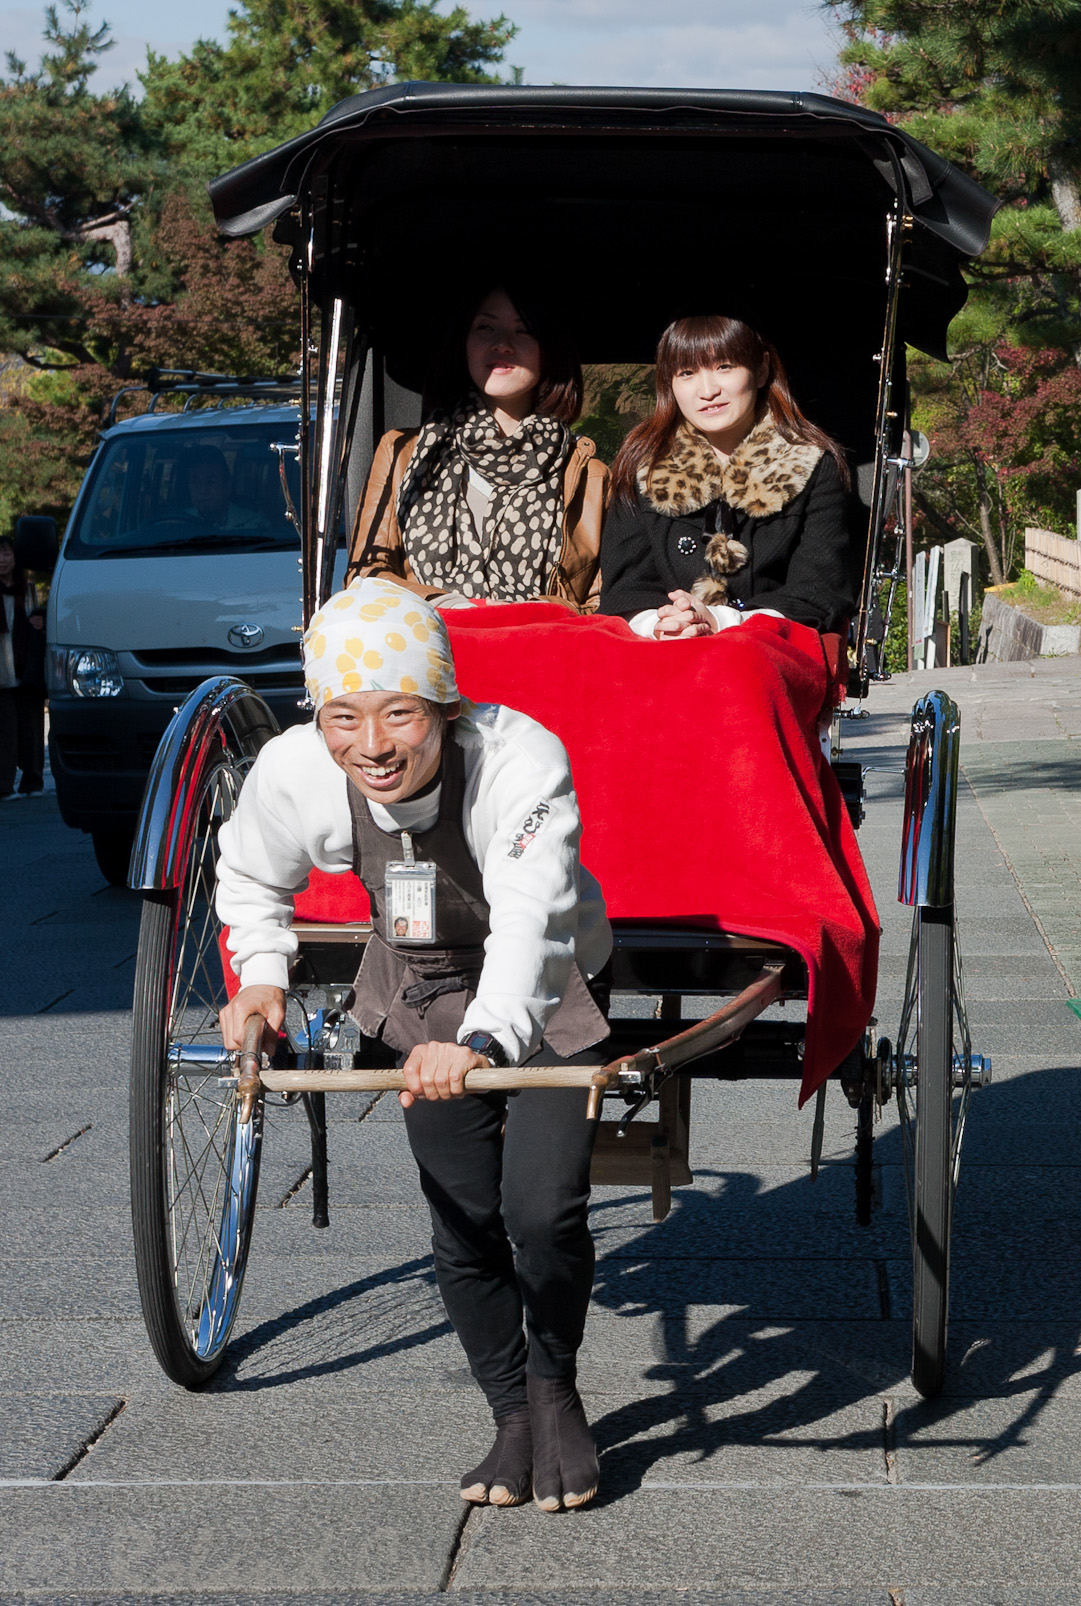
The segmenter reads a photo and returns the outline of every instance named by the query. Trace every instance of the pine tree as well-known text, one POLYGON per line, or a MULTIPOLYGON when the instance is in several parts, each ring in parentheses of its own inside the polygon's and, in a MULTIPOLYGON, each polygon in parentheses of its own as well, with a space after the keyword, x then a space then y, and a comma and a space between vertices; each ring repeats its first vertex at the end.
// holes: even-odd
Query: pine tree
POLYGON ((889 117, 1003 198, 987 251, 968 271, 973 293, 951 329, 952 368, 913 353, 910 361, 917 424, 931 434, 933 460, 919 483, 924 515, 934 540, 960 532, 981 537, 993 583, 1010 578, 1021 524, 1047 522, 1068 530, 1078 469, 1078 438, 1066 399, 1075 396, 1081 359, 1081 0, 827 0, 846 36, 840 92, 889 117))
POLYGON ((331 104, 394 77, 489 82, 515 29, 504 17, 474 22, 462 7, 440 13, 436 0, 251 0, 230 14, 228 44, 202 41, 177 61, 150 54, 141 101, 127 89, 95 95, 89 81, 111 44, 108 27, 90 25, 86 0, 63 0, 45 11, 45 54, 36 72, 9 54, 7 78, 0 78, 0 446, 0 529, 21 511, 51 511, 62 517, 75 493, 113 394, 152 365, 251 373, 284 373, 297 359, 296 297, 282 250, 265 237, 226 242, 213 227, 205 181, 245 157, 313 126, 331 104))
POLYGON ((861 103, 881 112, 984 183, 1007 203, 996 221, 989 251, 972 272, 979 283, 1027 279, 1031 294, 1019 314, 1026 323, 1036 323, 1035 338, 1069 343, 1081 364, 1081 0, 971 0, 945 5, 939 0, 825 0, 837 14, 848 42, 840 58, 855 78, 861 103))
POLYGON ((227 44, 199 40, 190 53, 174 61, 151 52, 146 72, 140 76, 145 89, 144 117, 165 155, 185 168, 213 174, 309 129, 337 102, 381 84, 407 80, 495 83, 505 48, 518 30, 505 16, 475 22, 460 4, 447 13, 437 9, 440 0, 247 0, 229 15, 227 44))
POLYGON ((28 363, 54 367, 56 351, 83 362, 97 359, 87 335, 80 290, 93 276, 107 273, 125 281, 132 268, 132 213, 153 177, 137 105, 127 88, 98 97, 87 86, 99 57, 111 47, 107 26, 93 29, 85 19, 84 0, 64 0, 64 21, 54 5, 46 8, 44 38, 51 48, 34 74, 11 53, 6 56, 9 76, 0 80, 0 198, 8 214, 0 222, 0 350, 19 353, 28 363))

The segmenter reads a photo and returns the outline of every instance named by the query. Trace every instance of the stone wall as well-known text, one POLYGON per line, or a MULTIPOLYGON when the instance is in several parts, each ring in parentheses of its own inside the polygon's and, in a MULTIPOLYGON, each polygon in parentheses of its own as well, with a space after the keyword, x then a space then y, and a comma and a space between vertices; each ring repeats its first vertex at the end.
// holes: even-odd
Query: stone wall
POLYGON ((1081 649, 1081 625, 1044 626, 1030 618, 1019 609, 1000 600, 991 589, 984 593, 982 616, 976 656, 976 663, 1016 661, 1078 653, 1081 649))

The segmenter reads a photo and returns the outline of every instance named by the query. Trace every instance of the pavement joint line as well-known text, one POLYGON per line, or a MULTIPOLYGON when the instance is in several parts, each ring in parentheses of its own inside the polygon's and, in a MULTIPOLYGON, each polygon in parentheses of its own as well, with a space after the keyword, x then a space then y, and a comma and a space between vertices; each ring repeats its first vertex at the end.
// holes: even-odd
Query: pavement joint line
POLYGON ((899 1481, 898 1473, 896 1431, 896 1412, 893 1400, 887 1396, 882 1402, 883 1430, 883 1447, 887 1484, 896 1486, 899 1481))
POLYGON ((127 1489, 150 1488, 155 1489, 178 1488, 277 1488, 458 1487, 454 1479, 315 1479, 199 1478, 177 1479, 120 1479, 64 1478, 62 1484, 58 1478, 26 1478, 0 1479, 0 1488, 127 1489))
POLYGON ((976 1494, 1007 1493, 1076 1493, 1081 1490, 1080 1483, 959 1483, 909 1482, 894 1484, 871 1482, 800 1482, 786 1483, 757 1481, 738 1482, 676 1481, 643 1480, 637 1487, 640 1491, 661 1492, 710 1491, 791 1492, 795 1493, 806 1490, 818 1492, 872 1492, 902 1495, 908 1493, 953 1493, 976 1494))
POLYGON ((476 1503, 466 1503, 464 1511, 456 1528, 445 1567, 439 1581, 438 1592, 449 1592, 453 1590, 456 1576, 460 1565, 465 1559, 471 1546, 471 1542, 480 1522, 480 1514, 482 1507, 476 1503))
MULTIPOLYGON (((884 1481, 790 1482, 755 1480, 642 1480, 633 1492, 759 1492, 782 1493, 816 1492, 937 1493, 990 1494, 1003 1493, 1044 1494, 1081 1492, 1081 1483, 959 1482, 907 1481, 899 1484, 884 1481)), ((392 1488, 426 1487, 457 1489, 456 1479, 440 1479, 165 1479, 123 1480, 18 1478, 0 1480, 0 1490, 25 1488, 93 1491, 107 1489, 234 1488, 392 1488)), ((919 1445, 909 1447, 918 1453, 919 1445)))
POLYGON ((1069 996, 1073 996, 1073 984, 1052 945, 1045 929, 1034 909, 1017 874, 1010 856, 1007 852, 962 763, 960 766, 985 823, 993 838, 1009 870, 1023 904, 1034 923, 1045 946, 1063 981, 1069 996))
POLYGON ((36 1012, 39 1015, 49 1012, 56 1007, 55 1006, 71 995, 75 989, 70 987, 36 1012))
POLYGON ((63 1153, 84 1134, 92 1130, 92 1123, 88 1123, 79 1129, 52 1151, 42 1158, 41 1163, 49 1163, 63 1153))
POLYGON ((381 1100, 385 1099, 387 1090, 378 1091, 376 1096, 357 1119, 357 1124, 362 1124, 367 1120, 381 1100))
POLYGON ((56 1483, 64 1482, 81 1463, 97 1444, 126 1407, 127 1399, 120 1399, 107 1414, 94 1432, 86 1438, 65 1464, 49 1481, 56 1483))
POLYGON ((305 1186, 312 1176, 312 1167, 310 1163, 282 1197, 277 1205, 276 1209, 284 1209, 290 1202, 305 1186))

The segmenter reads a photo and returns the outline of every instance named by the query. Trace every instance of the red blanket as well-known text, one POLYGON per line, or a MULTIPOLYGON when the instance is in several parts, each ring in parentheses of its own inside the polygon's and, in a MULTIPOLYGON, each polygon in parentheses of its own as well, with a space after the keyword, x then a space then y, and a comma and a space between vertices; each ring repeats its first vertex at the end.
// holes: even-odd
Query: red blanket
MULTIPOLYGON (((447 615, 462 694, 522 710, 560 735, 570 755, 583 821, 582 859, 601 883, 611 917, 699 925, 777 940, 798 950, 808 965, 810 992, 801 1104, 856 1043, 871 1013, 877 979, 878 919, 858 848, 837 784, 818 744, 817 723, 830 695, 830 676, 818 634, 795 623, 762 617, 709 639, 662 644, 637 638, 620 619, 576 616, 552 603, 455 610, 447 615)), ((311 889, 297 900, 299 918, 364 918, 367 902, 354 877, 313 876, 311 889)))

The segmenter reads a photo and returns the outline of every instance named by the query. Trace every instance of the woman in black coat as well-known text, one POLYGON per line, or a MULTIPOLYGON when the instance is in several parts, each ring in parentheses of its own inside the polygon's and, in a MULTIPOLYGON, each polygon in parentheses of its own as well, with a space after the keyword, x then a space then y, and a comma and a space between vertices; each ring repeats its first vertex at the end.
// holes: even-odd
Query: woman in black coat
POLYGON ((650 418, 630 432, 611 469, 612 499, 603 535, 601 612, 627 617, 636 633, 664 640, 711 634, 761 610, 825 631, 840 630, 856 610, 859 556, 849 531, 849 475, 840 447, 800 413, 776 350, 744 322, 718 315, 679 319, 663 332, 656 357, 657 407, 650 418))
POLYGON ((20 772, 19 795, 27 796, 43 790, 45 681, 44 676, 45 641, 43 609, 36 607, 25 572, 18 566, 12 540, 0 536, 0 799, 13 795, 17 768, 20 772))

